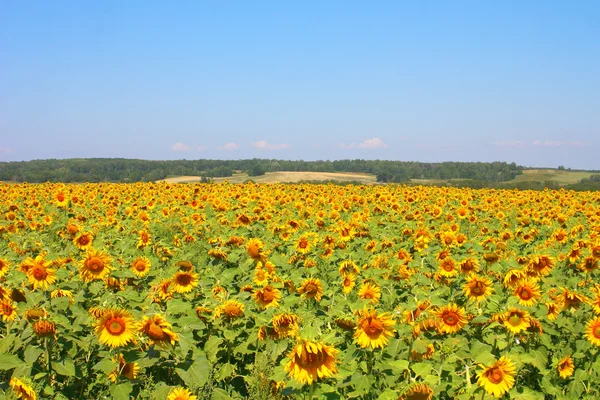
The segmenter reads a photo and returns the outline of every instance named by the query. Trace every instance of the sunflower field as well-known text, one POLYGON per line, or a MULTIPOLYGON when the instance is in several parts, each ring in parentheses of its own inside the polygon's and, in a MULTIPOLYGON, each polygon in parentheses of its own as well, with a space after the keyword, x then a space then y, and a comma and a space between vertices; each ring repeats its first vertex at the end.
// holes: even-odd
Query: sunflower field
POLYGON ((600 194, 591 192, 482 190, 392 185, 184 184, 148 183, 126 184, 0 184, 0 399, 297 399, 595 399, 600 398, 600 283, 597 278, 600 255, 600 194))

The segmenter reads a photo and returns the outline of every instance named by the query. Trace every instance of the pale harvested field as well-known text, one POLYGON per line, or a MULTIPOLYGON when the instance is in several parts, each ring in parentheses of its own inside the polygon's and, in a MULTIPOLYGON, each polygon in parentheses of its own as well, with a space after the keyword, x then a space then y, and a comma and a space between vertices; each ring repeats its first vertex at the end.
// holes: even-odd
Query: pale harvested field
POLYGON ((515 179, 508 182, 514 182, 533 181, 538 182, 555 181, 562 185, 577 183, 582 179, 588 178, 593 174, 590 172, 586 172, 551 169, 531 169, 527 170, 524 170, 522 175, 517 176, 515 179))
MULTIPOLYGON (((278 172, 269 172, 261 176, 250 177, 244 173, 234 174, 233 176, 225 178, 215 178, 214 182, 222 182, 226 180, 231 183, 242 183, 247 180, 250 179, 258 183, 273 183, 288 182, 311 181, 322 181, 331 180, 343 182, 353 181, 357 181, 364 184, 372 184, 376 183, 376 175, 361 173, 339 173, 317 172, 302 172, 280 171, 278 172)), ((201 178, 200 176, 180 176, 162 180, 169 183, 186 183, 199 182, 201 178)))

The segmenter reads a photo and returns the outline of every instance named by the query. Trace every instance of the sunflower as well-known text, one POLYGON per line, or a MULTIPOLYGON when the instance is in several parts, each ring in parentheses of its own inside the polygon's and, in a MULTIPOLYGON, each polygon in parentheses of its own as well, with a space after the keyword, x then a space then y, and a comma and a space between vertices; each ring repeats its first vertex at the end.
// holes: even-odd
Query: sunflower
POLYGON ((519 304, 525 306, 533 306, 538 300, 541 296, 540 288, 535 280, 531 278, 528 278, 520 281, 514 293, 519 299, 519 304))
POLYGON ((510 390, 513 386, 515 381, 514 376, 516 372, 516 368, 512 361, 506 357, 504 355, 491 366, 478 365, 484 370, 478 372, 478 385, 483 387, 488 394, 498 398, 510 390))
POLYGON ((545 304, 547 308, 547 313, 546 315, 549 320, 552 321, 556 320, 562 309, 562 305, 561 304, 551 303, 545 303, 545 304))
POLYGON ((342 283, 343 293, 346 294, 350 293, 354 287, 355 286, 356 276, 352 274, 348 274, 346 275, 345 275, 342 281, 342 283))
POLYGON ((295 314, 281 313, 283 314, 274 315, 272 319, 272 323, 273 327, 279 338, 292 337, 295 335, 298 330, 299 317, 295 314))
POLYGON ((306 254, 310 252, 318 239, 315 234, 311 232, 307 234, 302 235, 295 244, 294 247, 297 253, 306 254))
POLYGON ((458 269, 457 269, 455 261, 450 257, 446 257, 440 262, 439 267, 439 274, 444 277, 450 278, 455 276, 458 275, 458 269))
POLYGON ((363 348, 382 348, 386 346, 390 338, 394 336, 395 330, 393 327, 396 324, 389 313, 377 314, 374 309, 365 309, 360 311, 357 325, 353 336, 355 343, 356 343, 363 348))
POLYGON ((264 309, 271 308, 271 307, 276 308, 279 304, 279 300, 281 297, 281 292, 269 284, 261 289, 256 290, 254 293, 254 299, 259 306, 264 309))
POLYGON ((194 272, 178 272, 172 277, 173 290, 178 293, 187 293, 192 291, 194 287, 198 286, 198 279, 199 275, 194 272))
POLYGON ((30 257, 29 257, 22 261, 19 270, 27 274, 30 269, 38 267, 48 268, 52 263, 45 260, 45 257, 42 255, 37 255, 34 260, 30 257))
POLYGON ((261 264, 260 267, 258 265, 255 269, 254 277, 253 282, 258 286, 263 286, 267 284, 268 284, 269 278, 269 272, 263 269, 261 264))
POLYGON ((575 310, 579 308, 581 304, 589 302, 586 296, 579 294, 575 292, 571 292, 567 289, 563 289, 561 296, 563 307, 564 310, 568 309, 575 310))
POLYGON ((27 270, 27 275, 29 283, 33 285, 33 289, 41 288, 43 290, 47 289, 49 285, 53 285, 56 281, 56 274, 55 270, 49 267, 53 262, 49 262, 37 263, 37 262, 27 270))
POLYGON ((493 291, 492 287, 493 283, 489 278, 485 277, 481 277, 475 274, 471 274, 467 279, 467 283, 463 286, 463 290, 466 296, 470 299, 472 299, 478 302, 482 301, 490 295, 491 295, 493 291))
POLYGON ((513 308, 502 314, 499 322, 503 323, 503 324, 508 330, 514 334, 517 334, 531 326, 531 318, 528 312, 523 310, 513 308))
POLYGON ((235 300, 228 300, 215 309, 215 318, 223 317, 225 319, 229 320, 233 320, 238 318, 244 316, 244 312, 245 308, 244 304, 241 303, 235 300))
POLYGON ((479 271, 479 261, 472 257, 464 260, 459 264, 460 270, 463 274, 468 274, 479 271))
POLYGON ((92 249, 88 250, 86 258, 81 261, 80 275, 86 283, 96 280, 103 280, 108 276, 113 268, 110 264, 112 260, 108 254, 92 249))
POLYGON ((537 275, 542 276, 547 276, 552 271, 554 262, 553 258, 548 256, 542 255, 540 256, 534 256, 532 257, 528 266, 529 270, 534 271, 537 275))
POLYGON ((297 345, 288 355, 289 360, 285 367, 285 371, 294 379, 302 384, 311 384, 319 379, 332 377, 338 372, 336 356, 340 351, 321 342, 304 341, 297 345))
POLYGON ((596 317, 588 322, 586 326, 586 337, 590 343, 596 346, 600 346, 600 317, 596 317))
POLYGON ((172 390, 169 394, 166 400, 197 400, 197 396, 192 395, 192 392, 187 389, 179 387, 177 387, 172 390))
POLYGON ((138 326, 136 322, 128 311, 119 309, 110 309, 105 311, 103 315, 97 320, 95 329, 99 339, 100 343, 105 344, 111 347, 118 347, 126 345, 130 342, 134 342, 134 336, 138 326))
POLYGON ((91 232, 83 232, 77 236, 73 239, 73 243, 78 249, 83 250, 87 250, 92 247, 92 243, 94 236, 91 232))
POLYGON ((557 369, 561 378, 564 379, 568 378, 568 377, 573 375, 574 371, 574 364, 573 360, 570 355, 558 362, 557 367, 557 369))
POLYGON ((527 276, 526 272, 516 269, 510 269, 506 274, 503 281, 504 286, 508 288, 513 288, 519 284, 521 280, 525 279, 527 276))
POLYGON ((361 286, 358 292, 359 298, 366 300, 370 300, 370 304, 376 304, 381 297, 381 289, 376 284, 369 282, 364 282, 361 286))
POLYGON ((13 377, 10 381, 10 386, 15 394, 16 398, 26 400, 36 400, 37 398, 36 394, 32 386, 26 383, 19 378, 13 377))
POLYGON ((118 356, 112 360, 118 363, 117 368, 108 375, 109 380, 116 383, 119 377, 124 377, 130 380, 132 380, 136 378, 140 369, 139 364, 134 362, 132 363, 126 362, 122 354, 118 354, 118 356))
POLYGON ((46 320, 37 320, 33 325, 33 329, 36 334, 41 337, 55 336, 56 334, 56 327, 54 323, 50 321, 46 320))
POLYGON ((159 302, 163 300, 167 300, 173 298, 173 287, 172 283, 173 283, 171 279, 165 279, 157 284, 152 286, 151 290, 156 302, 159 302))
POLYGON ((360 269, 353 260, 345 260, 340 263, 338 271, 341 276, 353 275, 357 275, 360 273, 360 269))
POLYGON ((410 360, 420 362, 424 360, 431 359, 435 353, 435 347, 433 344, 429 344, 427 347, 426 351, 424 353, 420 353, 415 350, 412 350, 411 353, 410 360))
POLYGON ((0 278, 1 278, 7 274, 9 270, 9 264, 7 260, 3 259, 0 258, 0 278))
POLYGON ((399 400, 432 400, 434 392, 430 387, 422 383, 417 384, 413 385, 401 396, 400 396, 399 400))
POLYGON ((436 309, 433 313, 437 319, 437 328, 440 333, 452 334, 461 330, 468 322, 465 311, 464 309, 455 304, 450 304, 436 309))
POLYGON ((52 291, 50 295, 52 299, 55 298, 61 298, 65 297, 69 299, 71 304, 73 304, 74 300, 72 291, 68 290, 61 289, 57 289, 53 291, 52 291))
POLYGON ((259 261, 264 261, 266 257, 266 253, 263 248, 264 244, 260 239, 256 238, 252 238, 247 242, 246 247, 247 254, 253 259, 259 261))
POLYGON ((177 334, 173 332, 171 324, 167 322, 165 318, 159 315, 154 315, 150 317, 144 316, 140 325, 139 331, 144 334, 149 338, 148 342, 150 345, 155 344, 163 347, 167 347, 169 343, 174 346, 178 338, 177 334))
POLYGON ((6 322, 14 320, 17 318, 17 308, 11 300, 7 299, 0 301, 0 312, 2 316, 2 320, 6 322))
POLYGON ((45 318, 49 315, 47 313, 44 309, 36 308, 31 308, 25 312, 25 317, 29 322, 33 322, 38 320, 41 318, 45 318))
POLYGON ((142 248, 148 246, 151 242, 151 237, 148 231, 139 231, 138 233, 139 237, 138 239, 137 246, 138 248, 142 248))
POLYGON ((131 264, 131 270, 134 274, 136 277, 141 278, 147 275, 149 272, 151 265, 151 263, 149 259, 145 257, 137 257, 131 264))
POLYGON ((321 301, 323 294, 323 289, 321 281, 317 278, 310 278, 303 280, 300 287, 297 292, 307 299, 313 298, 317 301, 321 301))

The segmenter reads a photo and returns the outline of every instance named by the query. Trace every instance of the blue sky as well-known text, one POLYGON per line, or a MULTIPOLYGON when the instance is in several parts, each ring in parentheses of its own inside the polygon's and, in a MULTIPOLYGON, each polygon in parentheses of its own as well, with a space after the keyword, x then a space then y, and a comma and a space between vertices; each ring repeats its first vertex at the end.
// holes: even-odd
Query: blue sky
POLYGON ((6 1, 0 4, 0 161, 82 157, 117 157, 155 159, 235 158, 326 159, 358 158, 427 161, 507 161, 529 166, 600 169, 600 1, 433 1, 403 2, 326 1, 318 2, 259 1, 249 2, 155 1, 6 1))

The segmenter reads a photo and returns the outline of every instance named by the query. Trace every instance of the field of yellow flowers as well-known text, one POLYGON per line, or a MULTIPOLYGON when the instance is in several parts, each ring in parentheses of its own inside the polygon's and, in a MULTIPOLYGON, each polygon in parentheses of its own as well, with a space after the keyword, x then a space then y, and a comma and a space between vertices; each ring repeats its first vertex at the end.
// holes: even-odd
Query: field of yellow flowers
POLYGON ((0 399, 215 399, 354 398, 377 399, 599 399, 600 285, 597 278, 600 255, 600 194, 587 192, 480 190, 405 186, 206 184, 0 184, 0 399))

